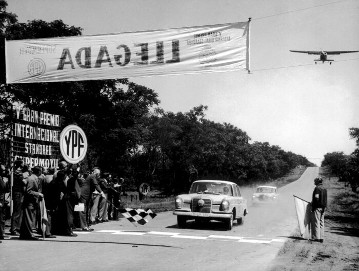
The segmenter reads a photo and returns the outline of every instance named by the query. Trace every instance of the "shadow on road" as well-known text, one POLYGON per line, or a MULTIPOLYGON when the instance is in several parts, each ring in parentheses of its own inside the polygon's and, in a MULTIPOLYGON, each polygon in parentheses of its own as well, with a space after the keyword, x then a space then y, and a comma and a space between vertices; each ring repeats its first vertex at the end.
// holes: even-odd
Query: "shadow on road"
MULTIPOLYGON (((191 221, 187 221, 186 226, 180 229, 202 230, 219 231, 228 231, 225 223, 216 221, 202 222, 191 221)), ((179 228, 177 224, 169 226, 165 227, 174 229, 173 228, 177 229, 179 228)), ((234 227, 241 226, 236 223, 233 223, 233 227, 234 227)))
POLYGON ((355 228, 336 227, 331 227, 330 229, 332 233, 338 234, 339 235, 355 237, 359 237, 359 229, 355 228))
POLYGON ((308 241, 308 239, 302 237, 296 236, 280 236, 278 237, 285 238, 294 240, 303 241, 308 241))
POLYGON ((331 215, 329 214, 325 216, 325 219, 326 221, 329 220, 335 223, 341 223, 339 224, 346 223, 352 223, 357 221, 358 217, 352 215, 348 212, 346 216, 342 215, 331 215))
MULTIPOLYGON (((147 244, 141 243, 130 243, 122 242, 102 241, 91 241, 71 240, 51 240, 47 239, 43 240, 44 239, 39 239, 40 242, 44 242, 63 243, 76 243, 95 244, 109 244, 126 245, 130 245, 133 247, 141 246, 148 247, 155 247, 172 248, 183 249, 180 247, 164 245, 147 244)), ((15 240, 19 241, 23 241, 24 240, 19 240, 19 238, 13 238, 13 237, 7 240, 9 240, 15 241, 15 240)), ((24 241, 27 242, 39 242, 37 241, 24 241)))

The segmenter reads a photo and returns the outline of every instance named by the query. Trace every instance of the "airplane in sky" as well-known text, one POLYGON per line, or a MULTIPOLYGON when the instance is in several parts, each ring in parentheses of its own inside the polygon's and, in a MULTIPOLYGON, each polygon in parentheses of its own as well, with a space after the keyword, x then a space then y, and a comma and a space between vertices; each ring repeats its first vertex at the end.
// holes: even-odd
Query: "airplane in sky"
POLYGON ((316 65, 317 63, 317 61, 328 62, 329 62, 331 65, 334 60, 326 58, 329 56, 327 55, 337 55, 347 53, 354 53, 359 52, 359 51, 304 51, 294 50, 290 50, 290 52, 303 53, 305 53, 313 55, 320 55, 319 59, 314 59, 316 65))

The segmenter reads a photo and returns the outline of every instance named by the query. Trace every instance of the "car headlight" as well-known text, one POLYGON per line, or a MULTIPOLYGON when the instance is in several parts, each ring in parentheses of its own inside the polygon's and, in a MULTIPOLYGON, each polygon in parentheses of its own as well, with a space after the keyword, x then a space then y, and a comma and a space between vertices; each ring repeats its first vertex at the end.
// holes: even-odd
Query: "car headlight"
POLYGON ((175 208, 178 209, 182 208, 183 204, 183 199, 178 197, 177 197, 175 201, 175 208))
POLYGON ((254 195, 253 194, 252 198, 256 198, 258 196, 254 195))
POLYGON ((230 205, 228 200, 224 200, 221 202, 220 209, 222 211, 228 211, 229 209, 229 205, 230 205))

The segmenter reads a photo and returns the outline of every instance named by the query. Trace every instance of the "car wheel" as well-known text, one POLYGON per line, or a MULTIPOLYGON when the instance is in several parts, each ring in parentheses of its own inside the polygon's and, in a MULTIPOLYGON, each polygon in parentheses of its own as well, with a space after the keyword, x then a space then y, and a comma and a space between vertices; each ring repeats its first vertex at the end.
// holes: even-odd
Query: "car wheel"
POLYGON ((186 217, 182 216, 177 216, 177 223, 179 228, 184 228, 186 225, 186 217))
POLYGON ((226 226, 227 230, 231 230, 233 226, 233 213, 230 218, 225 222, 226 224, 226 226))
POLYGON ((237 223, 238 225, 242 225, 244 222, 244 217, 239 217, 241 218, 237 218, 237 223))

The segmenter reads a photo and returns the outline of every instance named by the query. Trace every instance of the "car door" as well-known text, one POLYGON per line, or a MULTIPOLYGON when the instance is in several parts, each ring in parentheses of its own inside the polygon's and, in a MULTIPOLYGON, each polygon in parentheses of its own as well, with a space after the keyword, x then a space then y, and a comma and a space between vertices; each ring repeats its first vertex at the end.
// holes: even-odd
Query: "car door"
POLYGON ((233 197, 232 199, 233 203, 234 206, 232 207, 236 208, 236 218, 233 219, 236 219, 237 218, 240 211, 240 199, 238 193, 238 189, 237 191, 236 185, 232 185, 233 197))
POLYGON ((237 210, 238 210, 238 217, 242 217, 244 212, 244 200, 242 196, 238 185, 235 186, 235 187, 237 191, 239 202, 237 210))

